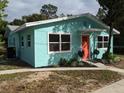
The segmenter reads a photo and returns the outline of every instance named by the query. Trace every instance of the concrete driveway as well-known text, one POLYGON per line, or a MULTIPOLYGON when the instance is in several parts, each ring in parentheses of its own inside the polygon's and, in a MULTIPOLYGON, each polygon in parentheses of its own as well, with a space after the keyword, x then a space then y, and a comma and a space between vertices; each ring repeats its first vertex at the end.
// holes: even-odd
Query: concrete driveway
POLYGON ((117 82, 107 86, 95 91, 96 92, 91 92, 94 93, 124 93, 124 79, 121 80, 117 82))

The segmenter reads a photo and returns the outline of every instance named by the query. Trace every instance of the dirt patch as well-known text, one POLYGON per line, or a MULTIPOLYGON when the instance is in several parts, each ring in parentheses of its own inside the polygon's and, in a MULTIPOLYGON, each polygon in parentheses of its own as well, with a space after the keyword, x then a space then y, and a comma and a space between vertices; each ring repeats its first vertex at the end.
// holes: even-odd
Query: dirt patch
POLYGON ((49 78, 50 75, 54 73, 52 72, 35 72, 35 73, 27 76, 27 77, 20 81, 21 83, 24 82, 29 82, 27 83, 31 82, 35 81, 35 82, 40 80, 44 80, 48 78, 49 78))
POLYGON ((23 79, 19 78, 21 79, 17 78, 13 79, 14 80, 9 80, 1 81, 0 86, 0 93, 15 93, 15 91, 18 91, 20 93, 25 93, 20 91, 24 91, 22 90, 26 88, 27 89, 29 88, 25 87, 30 84, 32 82, 37 82, 41 80, 44 80, 50 77, 48 76, 54 72, 36 72, 34 73, 33 73, 29 75, 26 75, 28 76, 21 78, 23 79))
POLYGON ((0 93, 90 93, 92 91, 102 87, 107 84, 109 84, 113 82, 117 81, 123 78, 122 76, 115 72, 107 71, 56 71, 54 72, 36 72, 28 75, 24 78, 20 79, 16 79, 7 81, 3 81, 0 85, 0 93))

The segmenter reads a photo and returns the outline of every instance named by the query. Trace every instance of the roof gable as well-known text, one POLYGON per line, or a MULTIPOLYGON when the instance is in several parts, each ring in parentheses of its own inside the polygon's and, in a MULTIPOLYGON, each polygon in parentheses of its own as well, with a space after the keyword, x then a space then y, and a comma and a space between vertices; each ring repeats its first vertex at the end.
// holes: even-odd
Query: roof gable
POLYGON ((10 32, 14 32, 19 26, 11 25, 7 25, 6 30, 4 36, 6 38, 7 38, 10 32))

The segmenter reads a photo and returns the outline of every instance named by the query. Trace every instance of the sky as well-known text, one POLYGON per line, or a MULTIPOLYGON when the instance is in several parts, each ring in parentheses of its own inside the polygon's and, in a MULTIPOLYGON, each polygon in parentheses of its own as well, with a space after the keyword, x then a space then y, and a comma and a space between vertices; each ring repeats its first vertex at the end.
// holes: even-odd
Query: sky
POLYGON ((28 15, 35 13, 39 13, 40 9, 41 9, 42 5, 47 4, 52 4, 58 7, 58 11, 57 14, 62 14, 60 13, 68 14, 72 14, 74 15, 86 13, 90 13, 96 15, 97 11, 98 11, 99 5, 96 0, 9 0, 9 3, 7 9, 6 7, 6 12, 8 15, 9 16, 5 19, 8 21, 11 21, 16 18, 21 18, 21 16, 28 15))

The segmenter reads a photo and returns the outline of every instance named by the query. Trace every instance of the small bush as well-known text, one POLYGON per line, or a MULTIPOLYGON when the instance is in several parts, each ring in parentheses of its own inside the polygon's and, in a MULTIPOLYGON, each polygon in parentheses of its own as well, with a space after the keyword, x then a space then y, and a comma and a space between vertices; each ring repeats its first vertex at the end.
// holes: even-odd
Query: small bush
POLYGON ((104 53, 103 56, 103 60, 106 60, 105 64, 106 63, 113 63, 121 61, 120 57, 117 56, 112 53, 106 54, 108 53, 104 53))
POLYGON ((115 56, 114 60, 113 58, 114 62, 120 62, 121 60, 121 58, 117 56, 115 56))
POLYGON ((74 67, 78 66, 78 55, 76 54, 74 54, 72 58, 69 60, 68 65, 69 66, 74 67))
POLYGON ((66 59, 62 58, 61 58, 58 65, 61 67, 66 67, 68 65, 68 61, 66 59))

